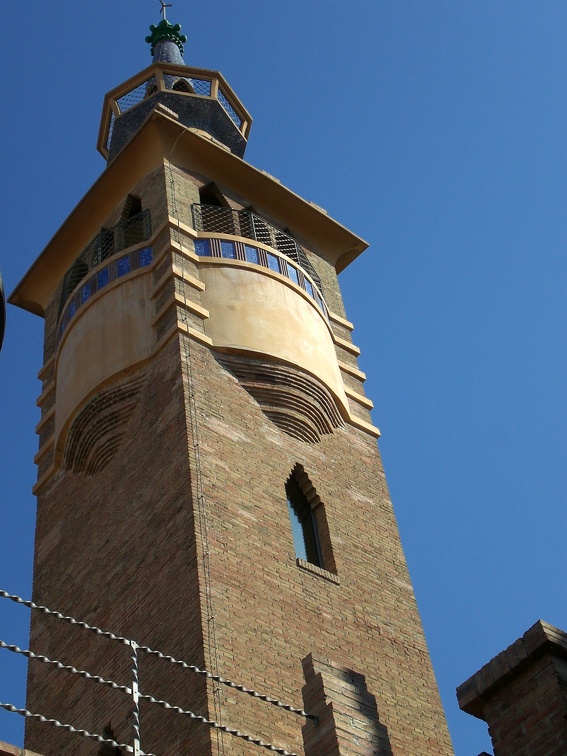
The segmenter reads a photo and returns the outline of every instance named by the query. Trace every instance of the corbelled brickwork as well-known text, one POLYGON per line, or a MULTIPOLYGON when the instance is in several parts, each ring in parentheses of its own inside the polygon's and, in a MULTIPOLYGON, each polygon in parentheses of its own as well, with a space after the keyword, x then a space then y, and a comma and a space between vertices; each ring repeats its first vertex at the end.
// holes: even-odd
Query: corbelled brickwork
POLYGON ((494 749, 494 756, 563 756, 567 751, 567 634, 540 620, 512 645, 498 655, 456 690, 461 709, 487 722, 494 749))

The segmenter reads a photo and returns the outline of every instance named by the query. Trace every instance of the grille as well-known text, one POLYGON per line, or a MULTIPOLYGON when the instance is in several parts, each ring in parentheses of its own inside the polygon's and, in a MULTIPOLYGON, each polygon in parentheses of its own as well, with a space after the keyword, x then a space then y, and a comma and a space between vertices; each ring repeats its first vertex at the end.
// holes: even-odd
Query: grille
POLYGON ((170 74, 164 74, 164 84, 166 89, 182 92, 207 96, 211 97, 211 81, 204 79, 174 76, 170 74))
POLYGON ((154 77, 144 82, 118 99, 116 101, 121 114, 122 113, 143 101, 144 99, 157 91, 157 87, 155 77, 154 77))
POLYGON ((293 237, 270 224, 266 221, 250 211, 238 210, 226 207, 198 204, 192 204, 194 226, 195 230, 204 232, 219 233, 240 236, 263 243, 274 248, 295 262, 309 274, 323 295, 321 280, 310 262, 305 252, 293 237))
POLYGON ((98 265, 106 259, 126 248, 140 243, 148 239, 151 234, 151 222, 150 211, 147 209, 109 229, 103 229, 83 251, 65 275, 62 289, 59 312, 60 315, 64 305, 71 293, 90 270, 98 265))
POLYGON ((242 120, 237 113, 221 90, 219 88, 218 95, 218 99, 229 116, 239 130, 242 124, 242 120))

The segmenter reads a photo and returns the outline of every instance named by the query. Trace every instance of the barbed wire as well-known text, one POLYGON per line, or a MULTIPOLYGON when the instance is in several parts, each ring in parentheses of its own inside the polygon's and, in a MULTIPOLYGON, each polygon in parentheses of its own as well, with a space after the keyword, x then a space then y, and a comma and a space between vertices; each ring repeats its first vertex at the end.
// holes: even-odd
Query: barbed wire
MULTIPOLYGON (((270 696, 263 694, 203 669, 174 657, 152 649, 148 646, 139 645, 138 650, 150 654, 174 664, 226 686, 239 691, 274 706, 318 722, 317 717, 307 713, 304 709, 292 706, 270 696)), ((54 616, 59 619, 95 633, 100 636, 117 641, 126 645, 131 645, 132 640, 115 634, 58 612, 0 589, 0 598, 4 598, 45 614, 54 616)))
MULTIPOLYGON (((212 728, 239 738, 282 756, 299 756, 283 748, 265 742, 260 739, 202 716, 176 706, 147 694, 143 694, 136 689, 136 698, 146 700, 163 708, 183 715, 207 725, 212 728)), ((133 688, 118 684, 61 662, 5 642, 0 639, 0 648, 45 663, 52 665, 59 669, 123 692, 131 696, 134 692, 133 688)), ((94 739, 102 738, 98 741, 121 747, 125 747, 110 739, 105 739, 98 735, 66 725, 38 714, 32 714, 24 709, 18 709, 10 704, 0 705, 10 711, 56 725, 65 729, 94 739)), ((140 739, 139 710, 137 705, 134 714, 134 735, 138 744, 140 739)), ((137 662, 134 668, 134 681, 133 685, 137 685, 137 662)), ((133 655, 137 649, 134 643, 133 647, 133 655)), ((136 752, 129 745, 130 752, 136 752)))
POLYGON ((210 720, 202 716, 176 706, 171 705, 165 701, 160 700, 148 695, 140 694, 140 698, 160 706, 165 709, 174 711, 176 713, 188 716, 190 719, 202 722, 212 728, 239 738, 282 756, 297 756, 299 755, 282 748, 265 742, 260 739, 249 735, 238 730, 225 725, 220 724, 214 720, 210 720))
MULTIPOLYGON (((61 728, 73 734, 76 734, 86 738, 94 740, 100 743, 113 746, 124 749, 129 753, 133 753, 133 748, 129 745, 116 742, 112 739, 106 738, 96 733, 92 733, 86 730, 77 728, 71 725, 63 723, 58 720, 46 717, 40 714, 33 713, 26 709, 19 708, 11 704, 0 702, 0 708, 13 713, 16 713, 23 717, 37 720, 44 723, 50 724, 58 728, 61 728)), ((156 754, 141 752, 139 756, 156 756, 156 754)))
POLYGON ((113 681, 105 679, 97 675, 93 675, 83 670, 80 670, 70 665, 67 665, 57 660, 53 660, 43 655, 35 653, 29 650, 21 648, 15 645, 6 643, 0 639, 0 648, 8 650, 14 653, 22 655, 30 659, 34 659, 54 666, 58 669, 70 672, 79 676, 85 679, 90 679, 103 685, 126 693, 132 696, 132 689, 127 686, 118 684, 113 681))
MULTIPOLYGON (((119 684, 62 662, 6 642, 0 639, 0 648, 49 665, 122 692, 135 697, 135 708, 138 700, 145 700, 204 724, 218 731, 238 738, 281 756, 299 756, 294 753, 241 731, 164 701, 147 694, 142 694, 137 687, 137 652, 142 650, 193 671, 197 671, 211 678, 283 708, 290 708, 285 704, 243 687, 181 661, 153 650, 148 647, 139 646, 134 642, 72 618, 16 596, 0 589, 0 596, 68 621, 101 635, 129 645, 136 660, 132 687, 119 684)), ((134 713, 134 735, 136 743, 134 747, 118 743, 113 740, 41 715, 33 713, 26 709, 20 709, 11 704, 0 703, 0 707, 14 713, 59 727, 69 732, 104 743, 127 749, 128 752, 145 756, 156 756, 139 750, 139 720, 136 716, 137 707, 134 713)))

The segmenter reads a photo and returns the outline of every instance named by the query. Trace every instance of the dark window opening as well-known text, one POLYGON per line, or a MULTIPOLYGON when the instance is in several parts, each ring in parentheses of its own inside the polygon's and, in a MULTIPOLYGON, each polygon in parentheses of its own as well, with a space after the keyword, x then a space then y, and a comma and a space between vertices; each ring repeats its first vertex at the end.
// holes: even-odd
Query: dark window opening
POLYGON ((175 81, 172 87, 172 90, 182 92, 194 94, 194 89, 187 79, 180 78, 175 81))
POLYGON ((201 204, 206 205, 220 207, 228 207, 228 203, 215 183, 209 183, 199 189, 199 192, 201 204))
POLYGON ((286 491, 288 508, 296 556, 298 558, 322 568, 324 567, 319 537, 319 531, 316 515, 293 473, 286 484, 286 491))
POLYGON ((215 183, 210 183, 199 189, 201 205, 198 209, 200 217, 199 230, 236 235, 237 231, 235 224, 235 214, 220 190, 215 183))
POLYGON ((121 220, 125 221, 142 212, 142 204, 140 198, 129 194, 126 199, 124 205, 121 216, 121 220))

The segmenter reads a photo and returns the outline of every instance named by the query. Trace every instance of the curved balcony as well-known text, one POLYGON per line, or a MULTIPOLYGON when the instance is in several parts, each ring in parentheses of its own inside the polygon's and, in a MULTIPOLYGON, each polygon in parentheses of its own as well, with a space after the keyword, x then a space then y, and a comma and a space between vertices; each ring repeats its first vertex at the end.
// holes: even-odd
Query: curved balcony
MULTIPOLYGON (((149 239, 151 235, 151 218, 149 209, 146 209, 108 229, 104 229, 89 243, 66 273, 63 281, 59 309, 59 319, 61 320, 64 308, 71 294, 92 269, 97 267, 106 259, 125 249, 138 245, 149 239)), ((135 260, 131 263, 135 265, 135 260)))
POLYGON ((261 247, 237 241, 219 238, 201 238, 194 241, 196 255, 200 256, 238 260, 267 268, 286 277, 298 286, 312 298, 327 321, 329 320, 328 308, 317 286, 310 276, 298 265, 280 253, 271 252, 261 247))
MULTIPOLYGON (((300 268, 303 275, 307 274, 309 280, 314 284, 320 298, 324 303, 322 282, 304 251, 294 238, 285 232, 273 226, 253 212, 244 210, 237 210, 227 207, 199 204, 192 204, 193 225, 196 231, 203 232, 217 233, 240 237, 260 242, 276 250, 287 258, 295 263, 292 269, 300 268)), ((280 270, 273 268, 300 285, 313 296, 305 286, 297 281, 293 273, 288 275, 284 264, 280 270)), ((256 262, 265 267, 272 267, 263 262, 256 262)), ((247 259, 245 256, 236 259, 247 259)), ((249 262, 257 261, 251 258, 249 262)))
POLYGON ((85 273, 75 283, 73 287, 74 293, 69 299, 68 295, 62 305, 57 334, 59 341, 70 321, 81 307, 96 293, 114 281, 137 269, 151 265, 153 258, 153 252, 152 247, 141 247, 130 251, 119 257, 115 257, 103 266, 97 265, 90 276, 88 267, 84 263, 85 273))

